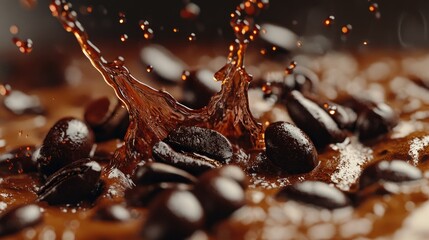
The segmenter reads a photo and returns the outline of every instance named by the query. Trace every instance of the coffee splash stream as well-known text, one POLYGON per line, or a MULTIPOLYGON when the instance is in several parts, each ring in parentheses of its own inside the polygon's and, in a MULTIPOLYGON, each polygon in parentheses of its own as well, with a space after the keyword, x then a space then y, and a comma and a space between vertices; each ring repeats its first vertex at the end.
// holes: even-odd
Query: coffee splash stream
POLYGON ((249 82, 252 78, 244 69, 244 56, 248 42, 254 39, 259 34, 259 26, 254 23, 253 17, 269 4, 267 0, 247 0, 240 4, 231 16, 231 25, 237 37, 236 42, 230 46, 227 64, 215 74, 215 79, 222 82, 222 88, 220 92, 213 96, 207 106, 197 110, 191 109, 179 103, 167 92, 155 89, 134 78, 120 59, 110 62, 106 61, 101 54, 100 50, 91 42, 82 24, 78 21, 76 12, 72 10, 72 5, 64 0, 53 0, 50 5, 51 12, 61 23, 66 31, 74 34, 83 52, 93 65, 102 75, 105 81, 114 89, 117 96, 125 105, 130 115, 130 124, 125 137, 125 144, 115 152, 113 166, 117 167, 126 172, 131 172, 137 163, 151 157, 151 147, 157 142, 165 138, 170 131, 181 125, 190 125, 204 127, 217 130, 241 146, 253 148, 263 146, 261 125, 254 119, 249 109, 247 91, 249 82))

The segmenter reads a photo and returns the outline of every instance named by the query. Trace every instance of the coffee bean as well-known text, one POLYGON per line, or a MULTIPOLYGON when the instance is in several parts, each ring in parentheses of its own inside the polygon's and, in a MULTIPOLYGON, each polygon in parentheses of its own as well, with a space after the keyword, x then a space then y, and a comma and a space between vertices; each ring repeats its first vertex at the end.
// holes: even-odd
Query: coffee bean
POLYGON ((101 184, 100 179, 102 168, 98 163, 89 159, 81 159, 70 164, 64 167, 53 174, 47 179, 45 184, 40 189, 38 192, 38 201, 47 201, 50 205, 67 204, 76 204, 82 201, 91 201, 95 199, 100 192, 101 184))
POLYGON ((188 127, 182 126, 169 133, 168 137, 164 141, 174 148, 179 151, 184 151, 196 153, 203 155, 224 163, 230 160, 233 154, 232 150, 232 146, 228 139, 224 136, 218 132, 210 129, 197 127, 188 127))
POLYGON ((420 169, 405 162, 401 160, 394 160, 390 161, 385 160, 379 161, 368 166, 363 170, 361 175, 359 179, 359 185, 360 189, 366 188, 366 187, 375 183, 382 182, 402 182, 413 181, 418 180, 423 178, 423 175, 420 169))
POLYGON ((6 108, 7 109, 15 114, 19 115, 26 114, 42 114, 46 111, 45 110, 37 96, 32 96, 28 95, 25 93, 18 90, 13 90, 3 99, 3 103, 6 108))
POLYGON ((154 145, 152 151, 153 157, 158 161, 168 164, 186 171, 194 175, 199 175, 204 172, 211 169, 217 168, 221 166, 221 164, 214 160, 207 158, 198 156, 191 153, 185 153, 177 152, 166 143, 161 141, 154 145))
POLYGON ((314 169, 318 164, 318 157, 316 149, 312 142, 304 132, 292 124, 285 122, 277 122, 269 125, 265 132, 266 153, 269 160, 286 172, 291 173, 305 173, 314 169))
POLYGON ((289 52, 295 49, 296 49, 296 44, 298 40, 298 36, 295 33, 288 29, 277 25, 269 24, 262 24, 260 29, 265 29, 266 33, 260 35, 260 38, 268 44, 271 50, 273 45, 276 46, 276 51, 270 51, 270 53, 276 53, 280 52, 277 49, 281 50, 280 53, 289 52))
POLYGON ((305 96, 308 98, 319 105, 337 124, 340 129, 343 129, 354 130, 357 118, 358 115, 350 108, 333 102, 325 99, 321 99, 320 96, 312 95, 309 94, 305 96))
POLYGON ((98 220, 116 222, 123 222, 127 221, 131 219, 131 214, 129 210, 125 207, 119 204, 111 204, 113 205, 108 205, 98 208, 93 218, 98 220))
POLYGON ((153 162, 149 162, 144 165, 137 168, 134 174, 133 180, 136 185, 147 185, 151 184, 164 182, 181 183, 194 183, 198 180, 196 178, 187 172, 167 164, 153 162))
POLYGON ((336 188, 329 185, 323 182, 315 181, 306 181, 287 186, 282 189, 277 193, 276 198, 281 201, 288 200, 292 200, 319 207, 329 209, 333 209, 345 207, 350 205, 350 201, 345 194, 336 188))
POLYGON ((204 221, 204 213, 200 203, 196 197, 190 191, 176 190, 167 190, 162 193, 150 204, 146 222, 145 223, 142 230, 141 235, 143 239, 152 240, 175 239, 184 239, 189 236, 197 230, 203 227, 204 221))
POLYGON ((296 90, 302 93, 313 93, 317 91, 317 87, 319 83, 319 79, 318 77, 314 72, 307 68, 300 66, 296 66, 293 71, 293 73, 289 74, 284 77, 284 86, 285 90, 290 91, 296 90))
POLYGON ((184 87, 183 100, 184 104, 192 108, 201 108, 207 105, 213 95, 221 90, 221 83, 214 81, 213 77, 215 73, 213 71, 206 69, 200 69, 195 71, 191 71, 189 76, 184 82, 184 87))
POLYGON ((0 154, 0 171, 10 173, 16 174, 33 172, 37 171, 36 164, 32 159, 33 152, 36 150, 35 146, 21 146, 6 153, 0 154))
POLYGON ((44 140, 37 158, 37 165, 42 178, 46 178, 59 169, 74 161, 78 160, 82 158, 88 157, 94 142, 94 138, 93 133, 86 123, 74 118, 69 117, 59 120, 50 130, 44 140))
POLYGON ((123 106, 119 100, 115 97, 102 97, 92 101, 85 109, 84 118, 88 125, 93 129, 95 136, 96 141, 98 142, 116 138, 122 139, 125 135, 129 122, 127 110, 123 106))
POLYGON ((28 227, 31 227, 38 224, 38 223, 42 222, 43 218, 42 214, 38 205, 32 204, 27 205, 22 205, 6 211, 5 213, 0 216, 0 236, 10 235, 18 232, 28 227))
POLYGON ((133 188, 125 190, 125 200, 129 206, 138 207, 147 207, 151 203, 153 199, 161 193, 167 190, 191 190, 192 186, 187 184, 166 182, 167 183, 157 183, 149 185, 140 186, 136 186, 133 188))
POLYGON ((243 189, 237 181, 231 178, 218 176, 211 174, 204 174, 199 178, 199 182, 195 186, 194 193, 200 201, 206 214, 207 224, 210 226, 230 216, 233 212, 241 207, 245 204, 245 194, 243 189))
POLYGON ((290 116, 296 125, 306 133, 317 147, 322 147, 330 143, 341 142, 346 138, 346 134, 338 128, 338 126, 335 122, 329 115, 329 114, 312 101, 306 98, 298 91, 292 91, 288 96, 286 106, 290 116))
POLYGON ((356 123, 356 127, 359 134, 359 140, 367 140, 377 138, 386 134, 397 125, 399 119, 397 115, 390 106, 383 103, 378 103, 372 108, 366 110, 360 113, 356 123))
POLYGON ((235 181, 245 190, 248 186, 248 179, 246 175, 241 168, 235 165, 225 165, 223 167, 211 170, 207 172, 202 176, 199 178, 206 178, 205 174, 206 175, 212 175, 206 177, 212 177, 217 176, 231 179, 235 181))
POLYGON ((140 56, 143 62, 147 66, 153 66, 153 72, 158 78, 160 80, 170 83, 179 83, 181 80, 182 72, 188 68, 185 63, 178 58, 172 53, 168 50, 160 45, 153 45, 146 47, 141 50, 140 56))

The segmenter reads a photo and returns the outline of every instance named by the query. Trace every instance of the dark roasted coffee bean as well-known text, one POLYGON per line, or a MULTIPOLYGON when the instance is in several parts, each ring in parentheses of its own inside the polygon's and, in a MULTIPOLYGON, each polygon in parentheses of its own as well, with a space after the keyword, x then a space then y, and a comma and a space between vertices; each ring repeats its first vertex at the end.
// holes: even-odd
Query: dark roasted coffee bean
POLYGON ((213 80, 214 72, 207 69, 199 69, 201 70, 192 71, 189 76, 184 82, 184 87, 183 102, 188 106, 192 108, 201 108, 207 105, 210 99, 213 95, 221 90, 221 83, 213 80))
POLYGON ((311 95, 307 95, 307 97, 320 106, 337 124, 340 129, 343 129, 354 130, 355 125, 357 118, 358 115, 351 108, 329 101, 325 99, 320 99, 320 97, 319 96, 311 95))
POLYGON ((320 207, 329 209, 333 209, 345 207, 350 205, 350 201, 345 194, 336 188, 329 185, 323 182, 313 181, 306 181, 287 186, 285 187, 278 192, 276 196, 277 200, 292 200, 303 203, 320 207))
POLYGON ((91 102, 85 109, 84 118, 90 127, 94 130, 95 138, 97 142, 117 138, 123 139, 125 135, 128 125, 129 121, 128 117, 128 113, 119 100, 115 97, 101 97, 91 102))
POLYGON ((270 160, 284 171, 290 173, 305 173, 314 169, 318 164, 318 157, 316 149, 312 142, 304 132, 292 124, 285 122, 277 122, 269 125, 265 132, 266 153, 269 160, 270 160))
POLYGON ((184 70, 188 69, 185 63, 175 56, 168 50, 160 45, 152 45, 142 49, 140 55, 143 62, 146 66, 151 66, 153 69, 153 73, 161 80, 171 83, 178 83, 181 81, 181 77, 184 70))
POLYGON ((245 204, 245 194, 243 189, 237 181, 231 178, 218 176, 211 174, 204 174, 198 179, 200 180, 195 186, 194 193, 200 201, 206 214, 207 224, 211 225, 230 216, 233 212, 241 207, 245 204))
POLYGON ((401 160, 394 160, 390 161, 384 160, 372 164, 368 166, 363 170, 361 175, 359 179, 359 187, 362 189, 368 186, 378 182, 401 182, 412 181, 422 179, 423 175, 420 169, 405 162, 401 160))
POLYGON ((292 91, 287 98, 286 104, 289 114, 296 125, 306 133, 317 147, 322 147, 329 143, 342 142, 346 138, 346 134, 338 128, 338 126, 335 122, 329 115, 329 114, 312 101, 306 98, 298 91, 292 91))
POLYGON ((127 221, 131 219, 131 213, 127 208, 122 205, 118 204, 111 204, 113 205, 108 205, 98 208, 93 217, 95 219, 105 221, 119 222, 123 222, 127 221))
POLYGON ((356 123, 356 128, 359 134, 359 139, 364 140, 373 139, 381 136, 387 133, 397 125, 399 119, 397 115, 390 106, 383 103, 379 103, 375 105, 375 106, 360 113, 356 123))
POLYGON ((28 227, 31 227, 41 222, 42 222, 43 218, 42 214, 40 210, 39 206, 32 204, 28 205, 22 205, 6 211, 5 213, 0 216, 0 236, 3 236, 11 234, 16 233, 28 227))
POLYGON ((139 166, 135 172, 133 180, 136 185, 147 185, 151 184, 164 182, 181 183, 194 183, 198 180, 194 176, 182 170, 167 164, 153 162, 149 162, 142 166, 139 166))
POLYGON ((209 178, 217 176, 231 179, 235 181, 245 190, 248 186, 248 179, 246 175, 241 168, 235 165, 225 165, 223 167, 211 170, 205 173, 199 178, 204 178, 209 177, 209 178), (206 175, 211 175, 209 176, 204 176, 206 175))
POLYGON ((208 170, 220 167, 222 165, 216 161, 211 159, 198 156, 191 153, 185 153, 177 152, 166 143, 161 141, 154 145, 152 151, 153 156, 156 160, 173 166, 184 170, 194 175, 199 175, 204 172, 208 170))
POLYGON ((88 126, 87 124, 77 119, 69 117, 70 118, 64 118, 58 121, 49 131, 44 140, 37 158, 37 163, 39 171, 42 177, 46 178, 59 169, 76 160, 88 157, 94 142, 94 138, 92 130, 88 126))
POLYGON ((218 132, 210 129, 197 127, 188 127, 182 126, 169 133, 168 137, 164 141, 174 148, 179 151, 184 151, 196 153, 203 155, 224 163, 230 160, 233 154, 232 150, 232 146, 228 139, 224 136, 218 132))
POLYGON ((285 90, 290 91, 296 90, 303 93, 312 93, 317 91, 317 87, 319 83, 319 79, 318 77, 314 72, 307 68, 300 66, 296 66, 293 71, 293 73, 286 75, 284 79, 284 86, 285 90))
POLYGON ((7 109, 15 114, 19 115, 24 114, 41 114, 45 112, 44 108, 41 104, 40 99, 36 96, 31 96, 26 94, 26 93, 16 90, 12 90, 3 100, 3 104, 7 109))
POLYGON ((157 240, 184 239, 189 236, 197 230, 203 227, 204 221, 204 212, 198 199, 189 191, 177 190, 167 190, 159 195, 150 205, 147 219, 143 227, 141 234, 143 239, 152 240, 157 240))
POLYGON ((179 183, 171 183, 167 182, 165 183, 158 183, 150 185, 138 186, 131 189, 127 189, 125 192, 125 197, 126 201, 129 206, 138 207, 147 207, 155 197, 166 190, 191 190, 192 186, 187 184, 179 183))
POLYGON ((100 179, 102 168, 98 163, 89 159, 81 159, 83 160, 76 161, 64 167, 53 174, 47 179, 45 184, 40 189, 38 193, 38 201, 47 201, 50 205, 67 204, 76 204, 82 201, 91 201, 95 199, 100 192, 101 184, 100 179))
POLYGON ((25 173, 37 171, 36 164, 32 159, 32 155, 36 148, 33 146, 21 146, 10 151, 6 153, 0 154, 0 171, 12 173, 16 174, 21 173, 25 173))

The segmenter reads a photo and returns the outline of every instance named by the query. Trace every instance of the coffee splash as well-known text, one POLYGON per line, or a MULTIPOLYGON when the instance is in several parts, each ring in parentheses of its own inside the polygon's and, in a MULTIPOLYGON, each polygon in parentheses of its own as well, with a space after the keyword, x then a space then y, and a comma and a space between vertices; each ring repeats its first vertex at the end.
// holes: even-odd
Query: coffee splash
POLYGON ((137 163, 151 157, 151 149, 153 145, 166 137, 169 132, 180 126, 198 126, 217 130, 234 142, 243 147, 250 148, 258 148, 263 147, 262 126, 255 120, 250 112, 247 93, 248 86, 253 77, 246 72, 244 65, 244 56, 248 43, 257 37, 260 27, 255 23, 254 17, 269 4, 267 0, 244 0, 231 15, 231 25, 236 36, 236 41, 230 45, 227 63, 214 76, 216 80, 222 82, 222 88, 220 92, 213 96, 207 106, 200 109, 191 109, 179 103, 167 92, 155 89, 141 82, 131 75, 130 71, 125 67, 123 59, 117 59, 112 62, 107 62, 103 57, 100 50, 91 42, 82 24, 78 21, 76 12, 72 10, 72 5, 65 0, 53 0, 50 5, 51 12, 60 22, 66 31, 74 34, 83 52, 93 65, 102 75, 107 84, 111 86, 120 100, 125 104, 130 116, 130 124, 125 137, 125 144, 116 151, 113 165, 127 172, 132 171, 137 163))

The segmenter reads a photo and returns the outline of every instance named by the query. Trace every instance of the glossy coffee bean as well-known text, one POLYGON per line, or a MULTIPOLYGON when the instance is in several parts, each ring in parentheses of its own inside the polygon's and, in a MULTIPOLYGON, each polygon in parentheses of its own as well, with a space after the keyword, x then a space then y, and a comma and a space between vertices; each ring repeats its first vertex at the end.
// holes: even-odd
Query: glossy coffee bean
POLYGON ((345 141, 346 135, 329 115, 329 114, 312 101, 306 98, 298 91, 292 91, 288 96, 286 103, 287 108, 290 116, 296 125, 306 133, 318 148, 322 147, 330 143, 340 142, 345 141))
POLYGON ((12 209, 8 210, 0 216, 0 236, 4 236, 16 233, 28 227, 34 226, 38 224, 43 221, 43 216, 38 205, 32 204, 29 205, 24 205, 16 207, 12 209))
POLYGON ((131 219, 131 213, 127 208, 120 204, 111 204, 113 205, 108 205, 98 208, 93 217, 95 219, 103 221, 119 222, 123 222, 127 221, 131 219))
POLYGON ((195 177, 187 172, 173 166, 161 163, 153 162, 149 162, 144 165, 137 168, 134 174, 133 180, 136 185, 147 185, 157 183, 167 182, 178 183, 194 183, 198 180, 195 177))
POLYGON ((203 155, 224 163, 230 160, 233 154, 232 150, 232 146, 228 139, 220 133, 216 131, 210 129, 197 127, 190 127, 182 126, 170 132, 168 136, 164 141, 174 148, 179 151, 184 151, 196 153, 203 155))
POLYGON ((221 90, 221 82, 214 81, 213 77, 215 73, 213 71, 206 69, 200 69, 195 71, 191 71, 189 76, 184 82, 184 89, 183 100, 184 104, 192 108, 201 108, 207 105, 210 99, 213 95, 221 90))
POLYGON ((350 201, 346 195, 342 192, 336 188, 329 185, 323 182, 315 181, 304 181, 285 187, 278 192, 276 196, 277 199, 282 201, 287 200, 292 200, 303 203, 323 208, 329 209, 333 209, 345 207, 350 205, 350 201))
POLYGON ((423 175, 420 169, 405 162, 401 160, 394 160, 390 161, 385 160, 379 161, 368 166, 363 170, 361 175, 359 179, 359 187, 362 189, 368 186, 378 182, 402 182, 413 181, 418 180, 423 178, 423 175))
POLYGON ((81 159, 66 166, 51 175, 42 186, 38 192, 38 201, 43 201, 47 202, 51 205, 66 204, 76 204, 82 201, 91 201, 95 199, 100 192, 101 184, 100 179, 102 168, 98 163, 89 159, 81 159))
POLYGON ((375 106, 360 113, 356 123, 356 128, 358 132, 360 140, 365 140, 374 139, 383 135, 387 133, 396 126, 399 120, 397 115, 390 106, 383 103, 379 103, 375 105, 375 106))
POLYGON ((45 110, 37 96, 31 96, 23 92, 17 90, 13 90, 3 99, 3 103, 6 108, 7 109, 17 115, 28 114, 41 114, 45 112, 45 110))
POLYGON ((354 129, 356 122, 358 116, 356 112, 350 108, 333 102, 325 99, 320 99, 320 97, 315 95, 306 95, 309 99, 318 104, 337 124, 340 129, 343 129, 354 130, 354 129))
POLYGON ((153 66, 153 74, 160 80, 164 81, 168 83, 178 83, 181 81, 181 77, 184 70, 188 69, 185 63, 178 58, 172 53, 168 50, 160 45, 153 44, 141 50, 140 56, 145 66, 153 66))
POLYGON ((265 132, 265 137, 266 153, 269 160, 286 172, 294 174, 299 173, 305 173, 314 169, 318 164, 318 157, 316 148, 306 134, 297 127, 292 124, 285 122, 277 122, 269 125, 265 132))
POLYGON ((243 189, 237 181, 231 178, 218 176, 211 174, 204 174, 198 179, 200 180, 195 186, 194 193, 200 201, 206 214, 207 224, 210 226, 230 216, 233 212, 241 207, 245 205, 245 194, 243 189))
POLYGON ((199 177, 203 179, 205 178, 220 177, 228 178, 233 180, 239 184, 245 190, 248 186, 249 181, 248 178, 244 172, 241 168, 235 165, 225 165, 223 167, 211 170, 203 174, 203 175, 199 177))
POLYGON ((42 178, 46 178, 61 168, 77 160, 88 157, 94 142, 94 136, 92 131, 86 123, 74 118, 69 117, 59 120, 50 130, 44 140, 37 158, 37 165, 42 178))
POLYGON ((92 101, 86 108, 84 114, 84 119, 93 130, 94 132, 96 141, 98 142, 116 138, 123 139, 125 135, 129 122, 127 110, 123 107, 120 101, 115 97, 102 97, 92 101))
POLYGON ((6 153, 0 154, 0 171, 2 172, 16 174, 33 172, 37 171, 36 165, 35 161, 32 160, 32 156, 35 150, 35 146, 21 146, 6 153))
POLYGON ((147 207, 152 201, 154 199, 161 193, 167 190, 190 190, 194 187, 191 185, 180 183, 176 183, 167 182, 163 183, 157 183, 149 185, 140 186, 136 186, 133 188, 125 190, 125 198, 127 205, 134 207, 147 207))
POLYGON ((208 170, 220 167, 222 165, 214 160, 198 156, 191 153, 185 153, 177 152, 166 143, 161 141, 154 145, 152 151, 153 157, 158 161, 168 164, 186 171, 194 175, 199 175, 208 170))
POLYGON ((150 204, 148 214, 141 233, 142 238, 148 240, 157 240, 184 239, 189 236, 197 230, 202 228, 204 223, 204 212, 200 203, 196 197, 190 191, 176 190, 167 190, 161 194, 150 204))

